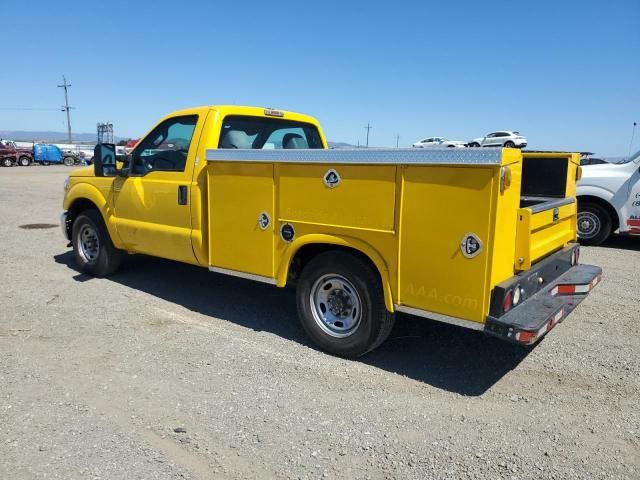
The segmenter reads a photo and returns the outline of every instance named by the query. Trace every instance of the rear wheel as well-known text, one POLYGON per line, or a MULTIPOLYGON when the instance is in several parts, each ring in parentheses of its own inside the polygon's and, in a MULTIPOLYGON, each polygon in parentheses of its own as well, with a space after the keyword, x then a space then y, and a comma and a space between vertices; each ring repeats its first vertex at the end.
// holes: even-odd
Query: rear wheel
POLYGON ((13 162, 12 158, 8 157, 6 157, 1 160, 2 167, 9 167, 13 166, 13 162))
POLYGON ((26 156, 21 156, 23 157, 20 157, 18 162, 20 166, 24 166, 22 167, 29 166, 31 163, 31 158, 26 156))
POLYGON ((395 318, 385 307, 383 290, 378 272, 365 260, 351 253, 337 250, 323 253, 312 259, 303 269, 297 287, 297 306, 302 326, 312 341, 323 350, 335 355, 346 357, 358 357, 376 348, 387 338, 393 326, 395 318))
POLYGON ((610 215, 605 208, 595 203, 586 203, 579 203, 577 221, 578 237, 581 243, 587 245, 598 245, 604 242, 610 236, 612 229, 612 220, 610 215))
POLYGON ((514 142, 510 141, 506 141, 503 146, 506 148, 514 148, 515 146, 514 142))
POLYGON ((75 158, 70 156, 67 156, 63 158, 63 161, 64 165, 68 166, 72 166, 75 165, 75 158))
POLYGON ((115 248, 99 212, 95 210, 87 210, 78 215, 73 224, 72 233, 72 243, 76 261, 83 272, 93 276, 100 277, 106 276, 116 271, 125 253, 115 248))

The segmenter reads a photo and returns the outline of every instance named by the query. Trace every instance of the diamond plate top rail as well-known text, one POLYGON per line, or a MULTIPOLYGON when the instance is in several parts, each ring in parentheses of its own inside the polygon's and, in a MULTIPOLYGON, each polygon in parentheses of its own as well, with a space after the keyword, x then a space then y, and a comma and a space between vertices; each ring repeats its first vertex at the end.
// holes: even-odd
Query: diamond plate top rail
POLYGON ((463 148, 421 149, 380 149, 363 149, 212 149, 206 149, 206 161, 273 163, 342 164, 407 165, 488 165, 493 166, 502 164, 502 148, 463 148))

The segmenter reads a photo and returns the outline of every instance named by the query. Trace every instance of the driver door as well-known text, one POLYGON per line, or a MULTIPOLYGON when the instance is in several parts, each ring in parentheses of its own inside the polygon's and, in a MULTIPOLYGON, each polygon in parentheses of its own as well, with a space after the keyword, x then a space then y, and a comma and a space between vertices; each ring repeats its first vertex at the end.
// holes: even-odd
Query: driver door
POLYGON ((132 153, 129 176, 115 178, 112 188, 112 202, 116 228, 125 248, 132 251, 189 263, 197 263, 193 252, 191 238, 191 206, 190 191, 198 140, 204 119, 199 120, 196 114, 168 118, 154 128, 137 146, 132 153))

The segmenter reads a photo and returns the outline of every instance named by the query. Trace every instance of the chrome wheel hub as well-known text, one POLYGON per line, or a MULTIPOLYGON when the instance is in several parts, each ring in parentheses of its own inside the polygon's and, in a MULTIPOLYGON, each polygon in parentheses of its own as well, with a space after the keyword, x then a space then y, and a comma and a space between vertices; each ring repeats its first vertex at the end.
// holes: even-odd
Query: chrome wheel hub
POLYGON ((587 212, 579 212, 577 221, 578 231, 578 236, 583 239, 587 240, 595 237, 599 233, 601 226, 599 217, 595 214, 591 212, 585 211, 587 212))
POLYGON ((86 263, 94 263, 97 259, 99 255, 99 249, 100 247, 98 234, 92 226, 88 225, 84 225, 79 231, 77 241, 79 254, 86 263))
POLYGON ((318 326, 327 334, 336 338, 344 338, 353 334, 359 326, 362 318, 362 303, 356 288, 344 277, 337 274, 327 274, 319 278, 312 287, 310 297, 310 304, 313 317, 318 326))

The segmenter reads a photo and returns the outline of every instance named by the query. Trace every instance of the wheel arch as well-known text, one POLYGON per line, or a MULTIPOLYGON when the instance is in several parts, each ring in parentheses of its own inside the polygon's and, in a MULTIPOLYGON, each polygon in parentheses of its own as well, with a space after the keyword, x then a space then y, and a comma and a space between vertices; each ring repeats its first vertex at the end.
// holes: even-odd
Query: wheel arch
POLYGON ((111 219, 112 213, 105 198, 100 190, 94 186, 86 183, 80 183, 72 186, 65 196, 63 207, 68 213, 66 229, 69 233, 75 219, 79 214, 88 209, 96 209, 101 215, 108 232, 114 244, 121 242, 111 219))
POLYGON ((598 196, 585 194, 585 195, 577 195, 578 209, 581 203, 591 203, 596 204, 600 206, 605 209, 610 216, 612 220, 612 232, 614 232, 620 228, 622 224, 618 212, 612 204, 608 201, 598 196))
POLYGON ((291 244, 282 257, 276 279, 278 286, 283 287, 290 281, 295 281, 298 274, 307 262, 319 254, 331 250, 340 250, 352 253, 367 261, 379 274, 384 294, 385 306, 389 312, 394 312, 395 308, 389 277, 389 272, 385 261, 377 250, 365 242, 349 237, 345 237, 323 234, 312 234, 298 238, 291 244))

